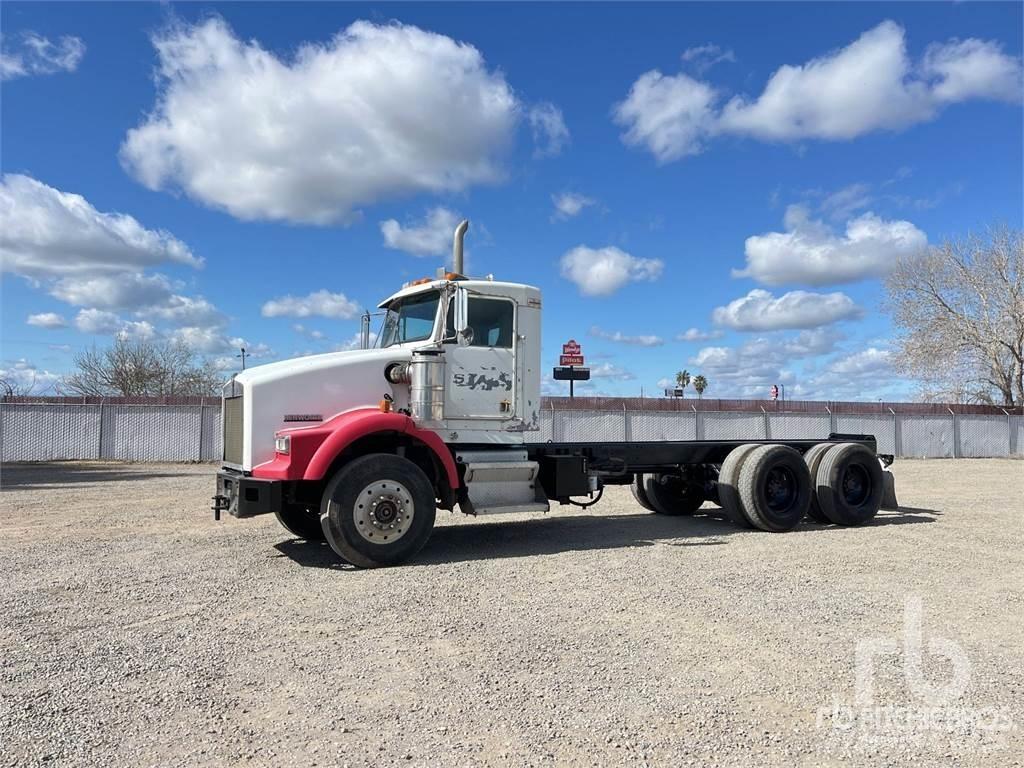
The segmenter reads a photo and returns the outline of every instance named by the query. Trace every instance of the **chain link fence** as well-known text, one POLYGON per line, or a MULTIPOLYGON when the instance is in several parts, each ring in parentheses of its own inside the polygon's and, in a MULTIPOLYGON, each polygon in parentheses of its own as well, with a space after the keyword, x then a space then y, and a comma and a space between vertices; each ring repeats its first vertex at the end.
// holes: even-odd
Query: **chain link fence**
MULTIPOLYGON (((1004 457, 1024 454, 1024 416, 1014 414, 936 413, 879 413, 783 411, 751 408, 748 402, 743 410, 666 409, 649 400, 651 407, 575 407, 560 409, 550 400, 541 412, 540 431, 527 436, 530 441, 580 442, 773 439, 778 440, 827 438, 831 431, 875 435, 879 452, 905 457, 1004 457)), ((197 462, 218 460, 222 451, 219 401, 198 404, 152 403, 5 402, 0 405, 0 455, 3 461, 97 460, 197 462)))

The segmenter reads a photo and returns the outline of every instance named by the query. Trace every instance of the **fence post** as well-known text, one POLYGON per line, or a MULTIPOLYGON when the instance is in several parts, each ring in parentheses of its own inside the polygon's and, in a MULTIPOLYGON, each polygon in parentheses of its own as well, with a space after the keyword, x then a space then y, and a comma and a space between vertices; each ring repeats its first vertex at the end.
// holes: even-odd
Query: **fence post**
POLYGON ((204 401, 201 401, 199 408, 199 440, 197 457, 197 461, 202 462, 203 458, 204 428, 205 422, 205 412, 206 406, 204 401))
POLYGON ((105 415, 105 397, 101 397, 99 413, 99 421, 97 455, 96 458, 99 460, 103 459, 103 438, 105 415))
POLYGON ((1000 408, 1006 416, 1008 445, 1008 457, 1012 457, 1015 452, 1015 430, 1013 430, 1013 426, 1009 412, 1004 408, 1000 408))
POLYGON ((827 405, 826 410, 829 415, 830 419, 829 430, 830 434, 837 432, 836 425, 836 421, 835 416, 831 410, 827 405))
POLYGON ((553 399, 550 403, 551 416, 552 422, 552 442, 560 442, 561 438, 559 426, 557 422, 555 406, 554 405, 553 399))
POLYGON ((895 456, 902 456, 902 436, 899 421, 896 413, 893 408, 890 407, 889 409, 893 417, 893 448, 895 456))
POLYGON ((631 422, 624 402, 622 407, 623 415, 623 434, 625 442, 630 442, 632 438, 631 422))
POLYGON ((766 409, 762 406, 760 406, 763 414, 764 432, 765 440, 771 439, 770 437, 769 418, 766 409))
POLYGON ((703 424, 702 411, 698 411, 695 406, 691 404, 691 408, 693 411, 695 419, 695 426, 694 439, 699 441, 703 439, 703 424))
POLYGON ((951 415, 953 431, 952 435, 953 439, 953 458, 960 458, 962 453, 960 443, 960 427, 959 420, 956 413, 952 409, 947 406, 947 409, 951 415))

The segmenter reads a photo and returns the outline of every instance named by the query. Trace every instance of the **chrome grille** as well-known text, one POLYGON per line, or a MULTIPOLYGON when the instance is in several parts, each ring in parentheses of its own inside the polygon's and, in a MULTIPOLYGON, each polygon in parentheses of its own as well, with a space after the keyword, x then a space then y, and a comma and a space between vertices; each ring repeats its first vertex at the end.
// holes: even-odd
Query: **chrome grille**
POLYGON ((242 461, 243 431, 243 395, 232 397, 226 397, 223 402, 223 460, 228 463, 241 465, 242 461))

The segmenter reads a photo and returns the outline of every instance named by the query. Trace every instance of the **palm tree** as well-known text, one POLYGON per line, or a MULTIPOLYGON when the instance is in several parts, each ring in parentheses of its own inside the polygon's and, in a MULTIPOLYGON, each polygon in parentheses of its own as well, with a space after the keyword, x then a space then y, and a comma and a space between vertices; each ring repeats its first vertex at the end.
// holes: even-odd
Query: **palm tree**
POLYGON ((691 380, 691 374, 685 369, 676 373, 676 380, 677 384, 683 391, 683 397, 685 397, 685 389, 689 384, 691 380))
POLYGON ((702 398, 702 394, 706 389, 708 385, 707 379, 702 375, 698 375, 693 378, 692 384, 699 397, 697 398, 702 398))

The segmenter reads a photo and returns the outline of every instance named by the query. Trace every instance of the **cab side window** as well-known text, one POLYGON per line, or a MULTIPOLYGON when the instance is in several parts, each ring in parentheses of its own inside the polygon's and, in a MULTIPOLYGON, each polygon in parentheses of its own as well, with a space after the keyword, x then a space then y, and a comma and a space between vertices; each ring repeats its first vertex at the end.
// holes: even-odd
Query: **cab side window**
POLYGON ((468 323, 474 333, 471 346, 509 348, 513 347, 514 303, 505 300, 470 297, 468 304, 468 323))
MULTIPOLYGON (((472 347, 512 348, 514 335, 514 316, 515 306, 511 301, 478 297, 470 297, 468 301, 468 325, 473 331, 472 347)), ((446 328, 451 330, 454 326, 454 315, 453 306, 449 305, 446 328)), ((454 343, 454 335, 446 334, 445 343, 454 343)))

